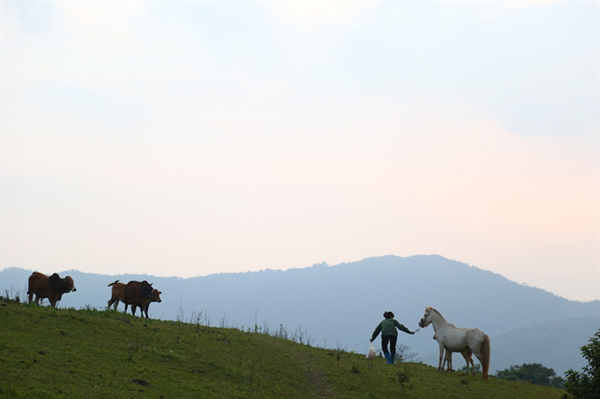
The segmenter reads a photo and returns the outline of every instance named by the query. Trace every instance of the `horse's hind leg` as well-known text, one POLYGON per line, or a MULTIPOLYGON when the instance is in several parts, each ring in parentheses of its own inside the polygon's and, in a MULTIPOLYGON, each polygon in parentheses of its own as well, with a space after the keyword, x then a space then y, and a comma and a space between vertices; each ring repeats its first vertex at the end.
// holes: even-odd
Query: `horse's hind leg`
POLYGON ((476 372, 473 359, 470 355, 469 358, 469 359, 471 363, 472 373, 475 377, 476 373, 476 372))
POLYGON ((466 362, 466 375, 469 375, 469 366, 471 363, 474 373, 474 364, 471 355, 472 351, 469 349, 466 350, 461 352, 462 355, 466 362))
MULTIPOLYGON (((482 366, 482 370, 483 368, 483 366, 482 355, 480 351, 473 351, 473 353, 478 360, 482 366)), ((472 357, 471 359, 473 368, 473 375, 476 375, 476 373, 473 360, 472 361, 472 357)))
MULTIPOLYGON (((469 349, 468 352, 468 361, 470 361, 473 375, 475 376, 476 375, 476 371, 474 366, 474 362, 472 357, 472 353, 469 349)), ((468 370, 467 371, 468 373, 468 370)))

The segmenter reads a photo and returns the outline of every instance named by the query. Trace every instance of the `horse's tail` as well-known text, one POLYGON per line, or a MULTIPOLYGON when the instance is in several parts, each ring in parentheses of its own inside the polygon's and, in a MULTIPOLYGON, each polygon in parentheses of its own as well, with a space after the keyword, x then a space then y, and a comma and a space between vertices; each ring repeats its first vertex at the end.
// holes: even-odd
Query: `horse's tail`
POLYGON ((491 350, 490 339, 488 335, 484 333, 484 339, 481 348, 481 356, 482 374, 482 378, 487 380, 489 378, 488 374, 490 362, 490 354, 491 350))

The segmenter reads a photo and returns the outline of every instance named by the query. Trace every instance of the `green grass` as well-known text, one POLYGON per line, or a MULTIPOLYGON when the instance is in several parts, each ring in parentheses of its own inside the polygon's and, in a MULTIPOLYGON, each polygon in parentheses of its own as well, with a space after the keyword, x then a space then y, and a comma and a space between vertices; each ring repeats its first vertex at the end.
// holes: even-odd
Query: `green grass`
POLYGON ((379 398, 388 397, 411 398, 560 398, 565 392, 558 389, 495 379, 484 381, 480 378, 461 374, 437 372, 434 368, 418 363, 385 364, 384 359, 366 360, 364 355, 331 349, 315 348, 265 334, 234 329, 210 327, 195 323, 141 319, 113 311, 59 309, 0 301, 0 397, 30 398, 325 398, 379 398))

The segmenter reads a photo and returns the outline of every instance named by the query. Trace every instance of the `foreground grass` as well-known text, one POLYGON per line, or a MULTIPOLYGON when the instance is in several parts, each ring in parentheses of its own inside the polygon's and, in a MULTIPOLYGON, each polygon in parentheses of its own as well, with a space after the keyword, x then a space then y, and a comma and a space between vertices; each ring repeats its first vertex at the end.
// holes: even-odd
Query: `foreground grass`
POLYGON ((366 360, 364 355, 329 349, 314 348, 264 334, 204 326, 200 324, 142 319, 114 311, 59 309, 30 305, 0 302, 0 397, 41 398, 69 397, 106 398, 374 398, 390 397, 413 398, 560 398, 565 392, 556 388, 517 383, 492 378, 488 381, 456 373, 439 373, 434 368, 418 363, 385 364, 382 359, 366 360))

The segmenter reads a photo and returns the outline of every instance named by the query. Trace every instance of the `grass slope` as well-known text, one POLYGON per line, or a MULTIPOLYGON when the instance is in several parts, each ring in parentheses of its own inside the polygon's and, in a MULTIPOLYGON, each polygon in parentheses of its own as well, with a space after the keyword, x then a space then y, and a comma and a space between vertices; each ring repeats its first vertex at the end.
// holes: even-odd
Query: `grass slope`
POLYGON ((375 398, 390 397, 413 398, 560 398, 564 392, 557 389, 494 379, 484 381, 477 377, 437 372, 434 368, 418 363, 387 364, 381 359, 369 361, 363 355, 336 350, 311 347, 261 333, 205 326, 201 324, 141 319, 113 311, 59 309, 0 301, 0 397, 35 398, 271 398, 375 398))

